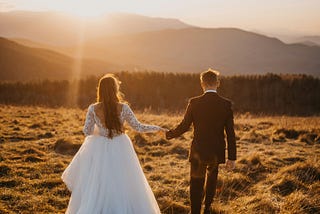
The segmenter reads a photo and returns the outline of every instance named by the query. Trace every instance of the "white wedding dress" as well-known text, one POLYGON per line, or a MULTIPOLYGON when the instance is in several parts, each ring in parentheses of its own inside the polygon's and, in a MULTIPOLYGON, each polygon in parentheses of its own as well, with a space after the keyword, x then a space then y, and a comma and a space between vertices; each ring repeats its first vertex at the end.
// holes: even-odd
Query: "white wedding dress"
MULTIPOLYGON (((114 136, 112 139, 108 138, 108 131, 102 123, 101 110, 101 103, 96 103, 89 106, 83 131, 86 136, 83 144, 61 176, 63 181, 71 192, 71 196, 66 213, 71 214, 158 214, 160 211, 157 202, 140 165, 139 160, 135 152, 131 141, 127 135, 123 133, 114 136)), ((132 128, 139 132, 157 132, 161 127, 150 125, 142 124, 138 121, 130 108, 127 104, 123 104, 120 116, 120 120, 122 124, 126 121, 132 128)))

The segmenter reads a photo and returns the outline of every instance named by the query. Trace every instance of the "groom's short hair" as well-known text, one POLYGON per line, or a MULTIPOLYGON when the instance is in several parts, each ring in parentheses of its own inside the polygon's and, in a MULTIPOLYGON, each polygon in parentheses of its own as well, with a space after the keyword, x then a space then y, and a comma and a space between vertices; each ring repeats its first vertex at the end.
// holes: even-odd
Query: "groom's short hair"
POLYGON ((218 81, 219 72, 210 68, 209 69, 201 73, 200 78, 201 82, 205 83, 207 85, 213 85, 219 82, 218 81))

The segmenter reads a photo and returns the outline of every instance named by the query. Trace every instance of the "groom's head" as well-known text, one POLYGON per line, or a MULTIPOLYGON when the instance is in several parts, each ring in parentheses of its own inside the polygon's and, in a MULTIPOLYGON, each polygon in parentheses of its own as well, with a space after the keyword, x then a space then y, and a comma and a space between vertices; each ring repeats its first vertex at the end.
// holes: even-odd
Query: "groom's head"
POLYGON ((201 73, 200 77, 201 85, 203 89, 204 90, 213 89, 217 89, 217 88, 219 85, 219 72, 211 69, 209 68, 208 70, 201 73))

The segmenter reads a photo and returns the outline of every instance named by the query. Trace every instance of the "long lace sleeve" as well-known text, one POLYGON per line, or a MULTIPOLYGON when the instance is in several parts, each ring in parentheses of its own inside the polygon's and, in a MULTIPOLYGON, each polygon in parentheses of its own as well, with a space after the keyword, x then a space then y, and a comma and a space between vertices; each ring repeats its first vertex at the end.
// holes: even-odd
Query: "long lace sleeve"
POLYGON ((86 136, 93 134, 94 130, 95 121, 94 118, 93 105, 91 105, 88 107, 88 111, 87 111, 85 123, 83 128, 83 132, 85 135, 86 136))
POLYGON ((127 121, 127 122, 135 131, 140 132, 155 132, 160 130, 161 128, 161 127, 154 125, 143 124, 138 121, 130 107, 126 104, 124 104, 123 107, 124 108, 123 111, 124 120, 127 121))

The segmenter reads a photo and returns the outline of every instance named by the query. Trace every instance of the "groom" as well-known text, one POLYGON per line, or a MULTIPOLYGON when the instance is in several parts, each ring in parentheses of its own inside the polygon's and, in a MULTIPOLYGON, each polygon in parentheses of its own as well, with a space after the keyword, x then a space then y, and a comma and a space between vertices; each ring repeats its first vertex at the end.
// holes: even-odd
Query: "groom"
POLYGON ((210 207, 214 197, 217 183, 218 167, 219 163, 225 163, 225 155, 226 145, 224 132, 226 132, 227 138, 228 159, 226 163, 227 168, 231 170, 235 168, 236 152, 236 142, 235 138, 232 105, 229 100, 218 95, 216 90, 219 85, 218 72, 210 69, 200 74, 200 79, 202 88, 204 92, 202 95, 190 99, 184 118, 180 124, 176 128, 166 132, 166 138, 171 139, 179 136, 190 129, 192 123, 194 128, 194 136, 189 154, 189 161, 191 162, 190 179, 190 188, 191 214, 200 214, 203 197, 205 206, 204 213, 211 213, 210 207))

